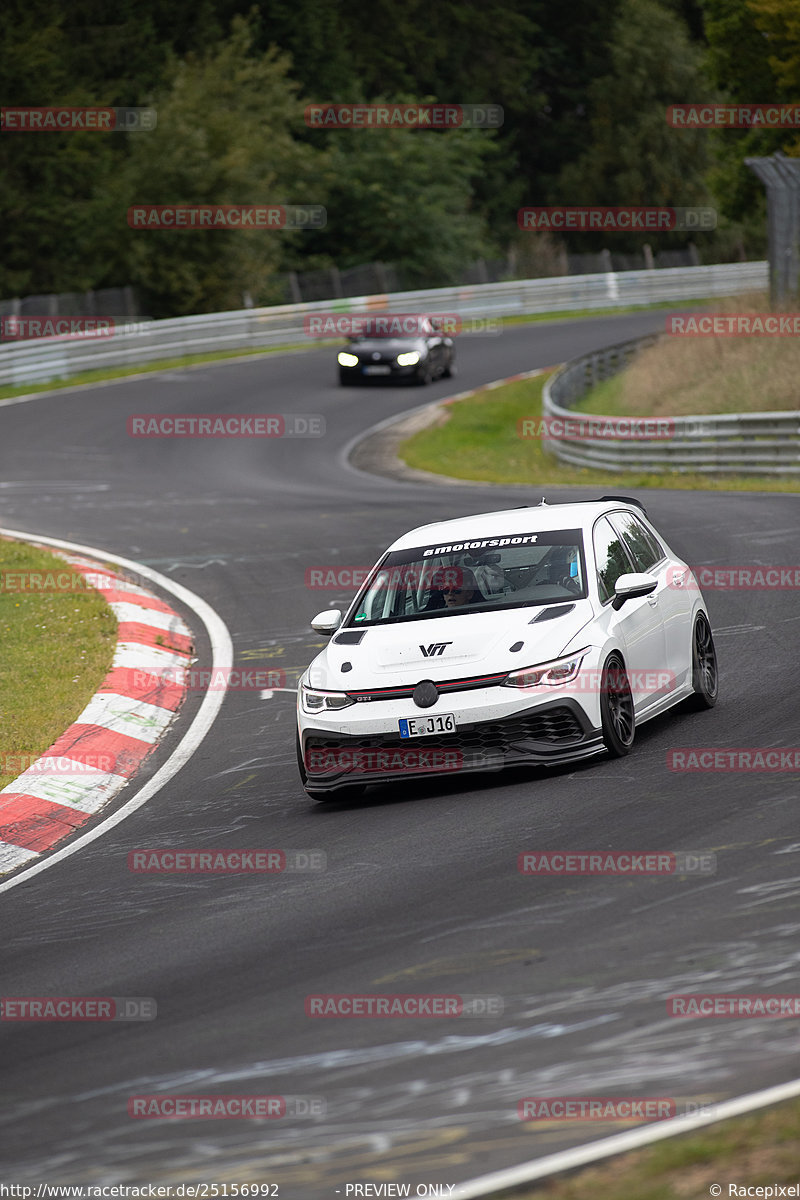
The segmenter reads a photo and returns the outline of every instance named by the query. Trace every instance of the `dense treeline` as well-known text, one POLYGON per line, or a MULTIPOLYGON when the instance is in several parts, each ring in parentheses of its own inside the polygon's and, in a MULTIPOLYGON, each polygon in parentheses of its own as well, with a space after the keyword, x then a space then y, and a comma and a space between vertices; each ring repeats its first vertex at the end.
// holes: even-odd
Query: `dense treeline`
MULTIPOLYGON (((518 233, 515 213, 520 204, 711 204, 721 213, 718 231, 696 238, 700 255, 709 261, 764 253, 764 199, 760 184, 742 164, 746 154, 800 153, 800 130, 672 130, 664 119, 667 105, 705 101, 790 102, 800 97, 800 7, 795 0, 575 0, 568 6, 545 0, 354 1, 342 6, 326 0, 169 0, 121 0, 112 8, 95 0, 65 6, 57 0, 6 0, 0 66, 5 106, 52 105, 155 106, 158 126, 151 132, 9 134, 0 136, 3 253, 0 257, 0 297, 135 284, 154 317, 240 306, 246 290, 257 302, 268 300, 276 273, 381 260, 401 264, 406 276, 423 286, 445 283, 478 257, 504 257, 514 245, 519 266, 534 269, 547 235, 518 233), (378 100, 502 104, 506 118, 500 130, 312 131, 302 120, 306 103, 378 100), (318 232, 173 232, 130 230, 125 219, 129 205, 175 203, 323 203, 329 224, 318 232)), ((572 234, 572 250, 640 250, 641 235, 572 234)), ((686 235, 647 236, 654 249, 685 245, 686 235)))

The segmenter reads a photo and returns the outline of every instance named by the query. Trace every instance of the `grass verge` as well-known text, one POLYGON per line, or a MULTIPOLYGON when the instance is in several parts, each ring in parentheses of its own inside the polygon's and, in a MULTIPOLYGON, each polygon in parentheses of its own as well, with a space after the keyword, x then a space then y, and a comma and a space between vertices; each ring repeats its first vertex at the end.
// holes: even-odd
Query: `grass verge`
MULTIPOLYGON (((517 1200, 587 1200, 692 1200, 717 1195, 724 1197, 746 1193, 729 1192, 729 1183, 741 1187, 761 1187, 797 1184, 800 1162, 797 1131, 800 1126, 800 1101, 793 1100, 747 1116, 737 1118, 665 1141, 648 1149, 628 1153, 599 1166, 585 1169, 571 1176, 542 1181, 528 1190, 514 1191, 517 1200), (720 1192, 711 1192, 712 1185, 720 1186, 720 1192)), ((754 1190, 751 1195, 765 1195, 754 1190)))
MULTIPOLYGON (((597 386, 578 404, 577 410, 613 416, 677 416, 747 412, 796 411, 800 406, 800 339, 792 336, 726 336, 702 337, 673 335, 642 351, 632 364, 623 372, 597 386)), ((716 302, 715 311, 725 316, 756 313, 770 315, 767 296, 759 294, 716 302)))
POLYGON ((537 487, 573 485, 608 488, 660 488, 695 490, 797 492, 800 488, 797 480, 736 476, 711 476, 678 473, 650 474, 643 472, 615 473, 564 465, 543 449, 544 443, 539 439, 518 437, 518 420, 540 417, 545 375, 478 392, 473 396, 444 408, 445 419, 441 424, 423 430, 401 443, 399 455, 408 466, 447 476, 506 484, 525 484, 537 487))
POLYGON ((72 572, 66 563, 49 552, 0 537, 0 639, 2 643, 0 673, 0 788, 5 787, 27 766, 27 759, 39 757, 79 715, 109 670, 116 645, 117 622, 105 599, 95 590, 84 586, 73 591, 14 591, 21 581, 10 579, 8 573, 37 572, 45 576, 72 572), (23 764, 13 765, 19 755, 23 764))

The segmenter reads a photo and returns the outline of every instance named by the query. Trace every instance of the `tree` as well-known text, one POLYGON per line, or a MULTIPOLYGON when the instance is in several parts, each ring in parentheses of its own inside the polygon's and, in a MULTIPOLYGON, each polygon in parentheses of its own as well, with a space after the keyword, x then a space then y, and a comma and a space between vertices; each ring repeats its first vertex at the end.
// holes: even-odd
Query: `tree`
MULTIPOLYGON (((795 0, 702 0, 708 44, 707 69, 711 80, 727 102, 749 104, 796 101, 799 80, 797 22, 791 10, 796 8, 795 0)), ((743 130, 725 129, 708 134, 713 154, 713 167, 709 174, 709 184, 717 198, 718 208, 729 218, 743 224, 750 247, 764 248, 765 200, 763 187, 756 177, 744 164, 744 158, 769 156, 779 149, 790 154, 799 152, 797 130, 755 127, 743 130)))
POLYGON ((293 139, 293 131, 302 119, 302 105, 288 76, 288 59, 274 49, 258 56, 252 53, 254 31, 251 21, 236 17, 229 37, 204 55, 173 60, 169 83, 157 94, 158 124, 155 132, 139 134, 114 189, 114 252, 118 271, 143 290, 148 316, 177 315, 242 307, 242 292, 258 293, 280 265, 283 241, 305 235, 264 229, 167 231, 127 228, 126 213, 131 206, 174 204, 270 204, 307 202, 310 197, 297 194, 295 180, 314 151, 293 139))
POLYGON ((473 202, 473 185, 493 151, 493 142, 478 131, 359 130, 330 131, 328 148, 315 181, 328 211, 328 227, 309 238, 308 248, 344 268, 372 261, 398 262, 409 286, 434 286, 449 283, 461 268, 491 251, 485 221, 473 202))
MULTIPOLYGON (((702 85, 700 53, 690 44, 683 22, 658 0, 624 0, 613 30, 607 73, 589 86, 587 98, 591 144, 560 176, 559 203, 572 204, 678 206, 710 205, 711 199, 703 177, 709 162, 704 133, 670 128, 665 115, 669 104, 703 100, 708 90, 702 85)), ((642 236, 614 234, 614 246, 622 250, 641 250, 642 236)), ((580 248, 589 250, 608 244, 609 235, 580 234, 580 248)), ((686 242, 686 235, 659 235, 664 238, 686 242)))

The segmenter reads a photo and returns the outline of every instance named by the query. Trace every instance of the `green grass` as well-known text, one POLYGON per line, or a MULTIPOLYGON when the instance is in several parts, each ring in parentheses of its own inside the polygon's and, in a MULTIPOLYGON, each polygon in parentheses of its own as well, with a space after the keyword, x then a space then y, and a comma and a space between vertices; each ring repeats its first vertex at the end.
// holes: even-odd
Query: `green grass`
POLYGON ((92 588, 66 592, 6 590, 19 584, 7 578, 6 572, 73 573, 64 560, 46 551, 0 537, 0 643, 0 788, 7 786, 20 772, 20 766, 8 763, 7 755, 37 758, 75 721, 110 668, 116 644, 117 621, 104 598, 92 588))
MULTIPOLYGON (((709 1197, 711 1184, 722 1185, 721 1196, 728 1197, 728 1183, 740 1186, 788 1185, 797 1183, 800 1160, 798 1133, 800 1126, 800 1101, 793 1100, 745 1117, 737 1118, 668 1140, 644 1150, 632 1152, 570 1176, 540 1182, 530 1190, 514 1191, 515 1200, 587 1200, 692 1200, 709 1197)), ((597 1129, 597 1140, 613 1131, 597 1129)))
POLYGON ((446 476, 508 484, 520 483, 538 487, 571 485, 610 488, 653 488, 787 492, 798 492, 798 482, 770 477, 709 476, 678 473, 649 474, 644 472, 617 473, 574 467, 560 463, 542 448, 546 444, 539 439, 518 437, 517 421, 541 416, 541 397, 545 375, 483 391, 443 409, 447 416, 445 423, 421 431, 402 443, 398 454, 408 466, 446 476))

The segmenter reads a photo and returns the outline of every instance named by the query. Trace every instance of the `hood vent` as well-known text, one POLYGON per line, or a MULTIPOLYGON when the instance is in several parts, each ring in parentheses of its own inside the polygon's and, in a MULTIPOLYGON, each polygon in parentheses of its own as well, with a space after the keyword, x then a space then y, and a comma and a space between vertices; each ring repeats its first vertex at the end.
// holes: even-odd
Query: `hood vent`
POLYGON ((536 615, 528 624, 545 621, 563 616, 572 611, 575 607, 575 603, 569 603, 545 608, 536 615))
POLYGON ((366 630, 348 630, 338 634, 332 639, 334 643, 348 645, 359 645, 365 635, 366 630))

